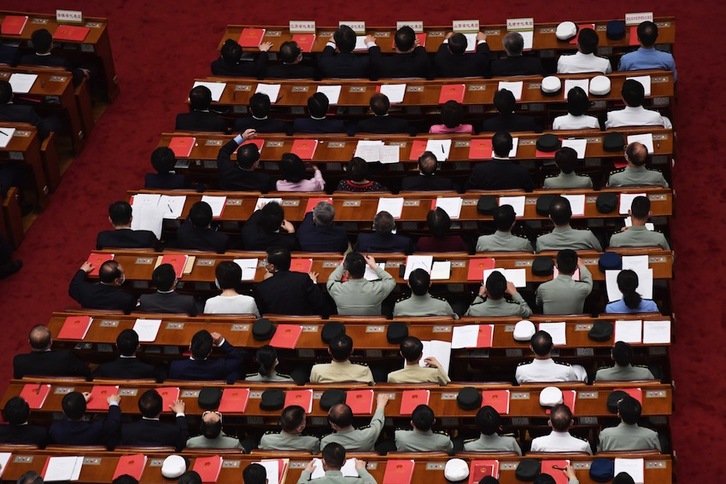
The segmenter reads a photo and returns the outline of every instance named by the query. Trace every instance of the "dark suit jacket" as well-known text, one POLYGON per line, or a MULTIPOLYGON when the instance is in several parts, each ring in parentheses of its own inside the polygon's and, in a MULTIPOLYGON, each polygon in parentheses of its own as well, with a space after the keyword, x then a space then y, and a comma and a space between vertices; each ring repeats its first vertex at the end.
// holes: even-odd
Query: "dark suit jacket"
POLYGON ((196 316, 197 312, 197 307, 193 296, 189 295, 182 295, 175 291, 168 293, 162 293, 158 292, 150 294, 142 294, 139 299, 139 305, 135 308, 138 312, 161 313, 173 313, 178 314, 185 313, 191 316, 196 316))
POLYGON ((230 384, 242 379, 245 374, 242 367, 244 355, 243 351, 233 346, 226 340, 219 348, 224 354, 224 358, 209 358, 205 360, 194 360, 190 359, 182 360, 171 361, 168 378, 179 380, 225 380, 230 384))
POLYGON ((278 271, 271 277, 260 282, 255 285, 255 299, 260 313, 268 313, 294 315, 320 315, 327 316, 328 312, 323 294, 318 285, 312 282, 308 274, 288 271, 278 271))
MULTIPOLYGON (((390 116, 378 116, 376 115, 359 121, 354 131, 356 133, 368 133, 381 134, 402 133, 411 134, 411 128, 407 120, 390 116)), ((349 134, 354 134, 353 132, 349 134)))
POLYGON ((226 63, 223 59, 219 58, 211 63, 211 71, 214 76, 220 76, 255 77, 261 79, 264 77, 269 56, 267 52, 259 52, 253 60, 243 60, 238 63, 233 65, 226 63))
POLYGON ((219 253, 223 253, 227 250, 229 241, 229 235, 216 231, 211 228, 199 228, 192 225, 191 221, 187 218, 177 230, 177 237, 176 246, 181 249, 212 251, 219 253))
POLYGON ((0 104, 0 121, 29 123, 36 127, 39 135, 41 139, 45 139, 48 135, 50 131, 48 127, 36 112, 32 106, 19 105, 15 104, 0 104))
POLYGON ((293 132, 298 133, 318 133, 322 134, 331 133, 346 133, 346 124, 341 120, 328 118, 318 119, 313 119, 311 116, 306 118, 298 118, 293 121, 293 132))
POLYGON ((35 53, 24 55, 20 58, 19 65, 36 66, 55 67, 64 69, 70 72, 72 76, 74 86, 78 86, 82 81, 85 76, 82 70, 76 68, 74 69, 72 65, 65 57, 53 55, 46 55, 42 56, 35 53))
POLYGON ((246 118, 240 118, 235 121, 234 131, 242 133, 247 129, 254 129, 259 133, 291 133, 291 125, 287 122, 275 119, 256 119, 251 116, 246 118))
POLYGON ((265 231, 258 225, 258 221, 261 215, 261 211, 257 209, 250 217, 244 225, 241 231, 242 243, 243 250, 265 250, 270 247, 284 247, 291 251, 297 250, 297 240, 294 233, 290 234, 282 232, 270 233, 265 231))
POLYGON ((106 417, 102 420, 89 421, 85 420, 77 421, 71 421, 65 418, 52 424, 49 431, 50 441, 55 444, 64 445, 105 445, 112 449, 117 443, 119 438, 121 422, 121 413, 119 405, 113 405, 109 407, 106 417))
POLYGON ((337 225, 321 226, 316 225, 313 221, 313 214, 311 212, 306 214, 296 233, 300 245, 300 249, 307 252, 345 252, 348 247, 348 240, 345 227, 337 225))
POLYGON ((100 232, 97 236, 96 248, 99 250, 106 248, 152 248, 156 250, 161 250, 161 244, 153 232, 146 230, 116 229, 118 230, 109 230, 100 232))
POLYGON ((121 310, 128 314, 136 306, 136 297, 132 294, 124 292, 121 288, 113 286, 104 285, 99 282, 94 282, 88 281, 84 271, 79 269, 74 276, 69 287, 69 295, 83 307, 91 309, 121 310))
POLYGON ((161 367, 156 367, 138 360, 136 357, 130 358, 119 357, 115 360, 100 365, 93 373, 94 378, 132 379, 143 379, 154 378, 159 382, 163 381, 166 376, 165 370, 161 367))
POLYGON ((161 189, 168 190, 188 188, 189 184, 187 181, 185 176, 181 174, 171 173, 165 174, 149 173, 145 175, 145 183, 144 188, 151 189, 161 189))
POLYGON ((82 376, 87 377, 91 374, 88 366, 74 355, 71 351, 65 350, 54 350, 50 351, 31 351, 30 353, 14 355, 13 364, 13 374, 16 379, 22 378, 25 376, 82 376))
POLYGON ((490 49, 486 42, 477 45, 475 53, 453 54, 448 50, 448 44, 441 44, 434 58, 435 73, 437 77, 482 77, 488 74, 490 49))
POLYGON ((147 420, 142 418, 141 420, 123 425, 121 429, 121 445, 144 446, 170 446, 175 447, 177 452, 181 451, 185 447, 188 436, 188 430, 186 418, 182 416, 175 418, 175 425, 164 423, 157 420, 147 420))
POLYGON ((492 77, 514 76, 521 75, 537 75, 544 76, 545 74, 541 60, 537 57, 521 56, 509 57, 492 61, 490 68, 490 73, 492 77))
POLYGON ((538 127, 534 118, 513 113, 508 115, 500 115, 484 120, 482 124, 482 132, 491 132, 504 131, 508 132, 527 131, 537 131, 538 127))
POLYGON ((425 48, 421 46, 416 47, 412 52, 403 54, 399 53, 388 55, 383 55, 379 46, 375 45, 368 49, 375 75, 378 79, 389 78, 426 78, 430 77, 430 65, 425 48))
POLYGON ((275 189, 275 181, 268 175, 259 171, 241 169, 237 164, 231 160, 231 155, 237 148, 237 144, 233 138, 220 149, 217 160, 220 189, 225 190, 252 191, 258 191, 262 193, 266 193, 275 189))
POLYGON ((20 58, 19 52, 19 48, 9 45, 0 42, 0 64, 4 64, 12 66, 16 66, 20 58))
POLYGON ((370 58, 367 54, 341 53, 336 53, 332 46, 326 46, 317 59, 319 73, 322 79, 333 78, 369 78, 371 75, 371 69, 370 58))
POLYGON ((176 121, 175 130, 180 131, 220 132, 227 132, 227 124, 225 120, 215 114, 210 112, 193 111, 188 113, 181 113, 177 115, 176 121))
POLYGON ((46 427, 33 425, 16 425, 6 424, 0 426, 0 443, 7 444, 27 444, 36 445, 40 448, 44 448, 48 439, 48 431, 46 427))
POLYGON ((465 189, 490 190, 500 190, 519 189, 527 191, 531 191, 534 187, 534 183, 529 174, 527 168, 518 165, 515 161, 496 159, 490 161, 479 163, 475 166, 469 178, 466 183, 465 189))
POLYGON ((457 192, 458 188, 452 180, 436 175, 422 175, 420 174, 403 177, 401 184, 401 191, 425 191, 448 190, 453 190, 457 192))
POLYGON ((265 75, 265 79, 312 79, 316 78, 316 72, 314 67, 302 64, 289 64, 279 63, 281 64, 269 65, 266 70, 265 75))
POLYGON ((412 249, 411 239, 405 236, 394 234, 380 234, 375 232, 373 233, 359 233, 357 242, 355 246, 355 250, 361 252, 399 252, 410 253, 412 249))

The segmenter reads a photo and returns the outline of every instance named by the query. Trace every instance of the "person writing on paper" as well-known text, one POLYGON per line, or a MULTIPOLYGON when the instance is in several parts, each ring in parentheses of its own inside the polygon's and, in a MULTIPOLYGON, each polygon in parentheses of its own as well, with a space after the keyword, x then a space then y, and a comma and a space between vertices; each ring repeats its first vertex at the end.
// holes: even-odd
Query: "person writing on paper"
POLYGON ((515 160, 510 160, 509 157, 514 145, 512 136, 507 132, 499 131, 492 136, 493 160, 477 163, 474 167, 465 185, 465 190, 515 190, 532 191, 535 186, 527 168, 518 164, 515 160))
POLYGON ((348 178, 341 179, 335 191, 344 192, 388 192, 389 190, 379 182, 367 179, 368 173, 368 164, 363 158, 357 157, 353 157, 345 168, 348 174, 348 178))
POLYGON ((276 187, 278 191, 303 192, 323 191, 325 187, 325 181, 322 176, 321 172, 316 165, 311 164, 314 174, 313 178, 306 179, 306 165, 299 156, 293 153, 286 153, 282 155, 280 163, 280 169, 282 173, 283 179, 276 181, 276 187))
POLYGON ((420 361, 423 355, 423 343, 416 337, 408 336, 401 341, 400 346, 400 354, 405 360, 404 368, 396 371, 390 372, 387 379, 388 383, 435 383, 444 386, 450 383, 450 378, 440 362, 434 357, 429 357, 424 359, 425 366, 420 366, 420 361))
POLYGON ((32 106, 13 103, 14 95, 12 87, 9 81, 4 79, 0 81, 0 121, 28 123, 36 127, 40 139, 43 140, 48 136, 51 131, 56 131, 54 124, 58 123, 51 119, 45 120, 40 117, 32 106))
POLYGON ((0 426, 0 443, 5 444, 20 444, 35 445, 42 449, 46 445, 48 438, 48 429, 43 426, 29 424, 30 408, 28 403, 21 396, 12 396, 5 404, 2 410, 2 416, 5 424, 0 426))
POLYGON ((516 439, 511 436, 503 436, 498 433, 502 431, 501 415, 493 407, 486 405, 479 409, 475 418, 476 425, 480 433, 480 437, 477 439, 465 441, 463 446, 465 451, 472 452, 515 452, 519 455, 523 455, 521 449, 516 439))
POLYGON ((577 165, 577 153, 575 149, 566 146, 559 149, 555 154, 555 163, 561 172, 555 176, 547 177, 544 181, 543 187, 547 189, 593 188, 591 177, 578 175, 573 171, 577 165))
POLYGON ((437 252, 441 253, 456 252, 468 252, 468 248, 466 243, 460 235, 450 235, 451 224, 451 219, 446 211, 439 206, 435 210, 431 210, 427 215, 427 225, 431 235, 419 237, 416 247, 416 252, 437 252))
POLYGON ((648 110, 643 107, 643 103, 645 99, 645 90, 643 84, 636 80, 632 79, 626 79, 621 88, 621 96, 626 105, 625 109, 608 112, 605 124, 605 129, 630 126, 661 126, 665 128, 672 128, 672 123, 667 117, 660 115, 659 111, 648 110))
POLYGON ((592 275, 575 251, 570 249, 559 250, 556 259, 556 266, 559 273, 553 280, 540 284, 536 291, 536 304, 541 305, 545 314, 579 314, 583 313, 585 299, 591 293, 593 285, 592 275), (573 279, 573 275, 579 268, 580 274, 579 281, 573 279))
POLYGON ((243 480, 243 484, 268 484, 267 471, 264 466, 259 463, 250 463, 243 471, 242 476, 243 480))
POLYGON ((669 244, 665 237, 662 233, 650 230, 646 226, 648 219, 652 214, 650 209, 651 205, 648 196, 638 196, 633 199, 630 209, 628 211, 632 225, 611 236, 610 243, 610 247, 659 247, 666 250, 670 250, 669 244))
POLYGON ((290 134, 291 128, 290 123, 276 119, 270 119, 269 115, 271 107, 271 101, 267 93, 257 92, 250 97, 248 108, 250 113, 250 117, 241 117, 235 120, 234 129, 236 132, 243 133, 250 129, 257 133, 283 133, 290 134))
POLYGON ((246 353, 242 350, 231 345, 221 334, 214 332, 210 333, 206 330, 199 330, 192 338, 189 348, 191 355, 189 359, 172 361, 169 370, 169 378, 181 380, 225 380, 230 384, 242 379, 244 373, 242 368, 246 353), (210 358, 215 347, 225 355, 219 358, 210 358))
POLYGON ((229 245, 229 235, 218 231, 212 227, 213 215, 212 207, 206 202, 202 201, 198 201, 192 205, 187 218, 179 227, 176 234, 177 238, 176 246, 180 249, 184 249, 206 251, 212 251, 218 253, 224 253, 227 249, 229 245))
POLYGON ((554 225, 553 232, 539 236, 536 241, 536 252, 570 249, 577 250, 594 250, 600 252, 602 251, 602 245, 595 235, 588 229, 577 230, 571 227, 570 223, 572 216, 570 201, 566 198, 559 196, 554 198, 550 204, 549 217, 554 225))
POLYGON ((553 121, 552 130, 561 130, 600 129, 600 124, 597 118, 593 116, 586 115, 589 108, 590 104, 587 94, 580 86, 574 86, 567 92, 567 108, 568 114, 556 117, 553 121))
POLYGON ((413 134, 407 120, 405 119, 393 117, 389 115, 390 103, 389 99, 384 93, 376 93, 371 96, 369 104, 370 108, 374 115, 358 122, 354 130, 349 134, 360 133, 387 134, 401 133, 413 134))
POLYGON ((211 63, 211 71, 214 76, 237 77, 251 77, 261 79, 264 77, 269 57, 268 52, 273 44, 270 42, 263 42, 258 46, 259 52, 255 57, 253 62, 241 60, 243 52, 243 50, 239 43, 232 39, 227 39, 221 48, 220 57, 211 63))
POLYGON ((617 403, 618 416, 621 420, 620 424, 615 427, 605 428, 600 431, 597 452, 628 451, 653 450, 661 451, 661 445, 656 431, 638 425, 642 411, 642 405, 638 400, 628 395, 617 403))
POLYGON ((251 314, 258 318, 261 316, 253 297, 241 294, 237 292, 239 286, 242 279, 242 269, 238 264, 232 261, 220 261, 215 268, 215 285, 222 291, 220 295, 212 297, 206 301, 203 312, 206 314, 251 314))
POLYGON ((542 437, 538 437, 532 440, 531 452, 584 452, 592 455, 592 449, 588 441, 574 437, 569 433, 569 429, 574 425, 573 415, 567 405, 559 404, 552 408, 548 423, 552 430, 550 434, 542 437))
POLYGON ((618 288, 623 295, 622 299, 607 303, 605 310, 606 313, 635 313, 660 312, 657 305, 652 299, 643 299, 637 291, 639 284, 638 276, 636 272, 631 270, 622 270, 618 273, 617 280, 618 288))
POLYGON ((658 186, 667 188, 670 186, 660 171, 647 169, 645 165, 649 158, 648 148, 643 144, 639 142, 634 142, 627 145, 625 152, 625 158, 628 164, 625 168, 611 173, 608 180, 607 187, 614 187, 643 186, 658 186))
POLYGON ((412 246, 412 240, 408 237, 396 234, 396 226, 394 218, 389 212, 384 210, 377 213, 373 221, 373 233, 360 233, 354 249, 359 252, 397 252, 410 253, 412 246))
MULTIPOLYGON (((297 483, 302 484, 313 482, 320 484, 344 484, 349 482, 353 479, 344 476, 341 470, 346 461, 346 450, 352 450, 335 443, 330 443, 323 448, 322 453, 322 467, 325 472, 324 476, 314 479, 310 479, 316 467, 315 460, 311 460, 304 469, 297 483)), ((376 484, 376 481, 367 470, 365 461, 354 459, 355 463, 355 469, 358 474, 358 478, 352 481, 362 484, 376 484)))
POLYGON ((617 341, 614 345, 611 351, 611 357, 615 365, 611 368, 602 368, 596 371, 595 381, 625 381, 648 380, 654 380, 655 378, 652 372, 647 367, 641 366, 633 366, 634 353, 631 345, 622 341, 617 341))
POLYGON ((100 365, 93 373, 93 378, 126 379, 154 379, 158 382, 162 382, 165 379, 166 371, 163 366, 153 366, 137 359, 136 354, 139 348, 139 335, 132 329, 123 329, 116 338, 116 343, 119 353, 119 357, 115 360, 100 365))
POLYGON ((505 58, 493 60, 490 69, 490 73, 492 77, 516 76, 529 75, 544 76, 545 72, 540 58, 535 56, 530 57, 522 55, 524 48, 524 40, 522 35, 518 32, 509 32, 502 38, 503 47, 507 55, 505 58))
POLYGON ((312 79, 316 78, 315 67, 303 63, 303 51, 295 41, 286 41, 281 44, 278 56, 280 63, 267 66, 265 74, 265 79, 312 79))
POLYGON ((298 118, 293 121, 293 133, 300 133, 328 134, 332 133, 346 133, 347 131, 345 122, 339 119, 332 119, 327 117, 327 113, 329 108, 329 98, 322 92, 316 92, 308 98, 307 103, 309 117, 305 118, 298 118))
POLYGON ((151 153, 151 163, 156 173, 146 173, 144 188, 149 189, 171 190, 188 188, 190 185, 185 176, 186 175, 174 173, 174 169, 176 164, 176 157, 173 150, 167 146, 162 147, 158 147, 151 153))
POLYGON ((253 129, 248 129, 225 144, 218 153, 217 162, 220 189, 225 190, 248 191, 266 193, 275 189, 275 183, 271 176, 258 170, 260 162, 260 153, 258 147, 252 143, 242 144, 246 141, 255 137, 257 132, 253 129), (230 157, 237 149, 237 161, 233 162, 230 157))
POLYGON ((428 78, 431 74, 431 68, 425 48, 419 45, 415 31, 409 26, 403 26, 394 33, 394 55, 383 55, 380 48, 376 43, 376 37, 372 35, 367 35, 365 41, 373 68, 374 74, 377 79, 394 78, 428 78))
POLYGON ((419 171, 418 175, 409 175, 404 177, 401 181, 401 191, 458 191, 456 184, 450 179, 437 175, 438 165, 438 161, 435 154, 430 151, 426 151, 418 158, 418 165, 419 171))
POLYGON ((156 292, 151 294, 142 294, 139 299, 135 312, 158 313, 185 313, 191 316, 196 316, 197 312, 197 306, 194 296, 180 294, 175 290, 178 282, 176 271, 171 264, 165 263, 155 268, 152 274, 151 284, 156 288, 156 292))
POLYGON ((352 53, 356 45, 357 37, 355 32, 348 25, 341 25, 334 33, 327 43, 321 54, 318 56, 317 63, 319 73, 322 79, 339 78, 363 78, 368 79, 371 75, 371 70, 370 57, 367 55, 359 55, 352 53))
POLYGON ((326 201, 319 201, 311 212, 307 212, 296 233, 301 250, 307 252, 347 252, 350 246, 347 233, 345 227, 334 223, 335 210, 333 205, 326 201))
POLYGON ((93 270, 94 266, 90 262, 86 261, 75 274, 69 286, 69 295, 84 308, 110 310, 120 310, 127 314, 137 305, 137 297, 120 289, 125 281, 124 269, 117 261, 111 260, 105 262, 99 267, 99 282, 92 282, 87 279, 87 274, 93 270))
POLYGON ((513 235, 512 231, 516 223, 516 213, 514 209, 511 205, 505 204, 499 206, 494 212, 493 219, 496 229, 495 234, 480 236, 477 241, 476 248, 476 253, 485 252, 498 252, 502 251, 521 252, 533 252, 533 248, 531 243, 527 238, 513 235))
POLYGON ((482 32, 476 32, 476 49, 473 53, 467 54, 468 40, 464 34, 449 32, 434 56, 434 64, 436 76, 440 78, 445 77, 453 78, 468 77, 485 77, 488 71, 490 50, 486 42, 486 35, 482 32))
POLYGON ((354 364, 349 360, 353 350, 353 341, 351 337, 346 335, 342 335, 337 337, 330 341, 328 351, 332 358, 332 362, 324 364, 314 364, 311 370, 310 377, 310 383, 331 383, 352 382, 367 383, 370 385, 374 384, 373 377, 370 368, 361 364, 354 364))
POLYGON ((551 352, 553 345, 553 341, 551 335, 545 331, 540 330, 535 333, 530 340, 530 346, 535 355, 534 360, 528 363, 523 363, 518 366, 515 373, 515 379, 518 384, 531 383, 560 382, 584 382, 588 378, 585 369, 579 365, 571 365, 564 363, 558 363, 551 359, 551 352))
POLYGON ((132 207, 127 201, 118 201, 111 204, 108 209, 110 223, 115 228, 112 230, 102 231, 98 233, 96 243, 96 249, 100 250, 107 248, 152 248, 156 250, 161 250, 161 244, 154 233, 148 230, 131 230, 132 216, 132 207))
POLYGON ((292 382, 293 380, 290 376, 280 373, 276 369, 279 362, 277 352, 275 348, 269 345, 264 345, 258 349, 256 354, 255 359, 259 366, 258 372, 245 375, 245 380, 252 382, 292 382))
POLYGON ((533 118, 515 113, 516 101, 514 94, 509 89, 499 89, 494 96, 493 103, 499 115, 486 119, 482 124, 482 132, 491 132, 504 131, 508 132, 533 131, 541 131, 533 118))
POLYGON ((108 407, 108 412, 103 420, 89 420, 86 415, 87 402, 91 399, 91 394, 72 391, 64 396, 62 400, 63 419, 52 423, 49 432, 50 440, 53 444, 81 446, 90 445, 104 445, 111 450, 116 444, 119 437, 121 423, 120 396, 116 394, 109 395, 106 400, 108 407))
POLYGON ((222 414, 217 411, 206 411, 201 414, 200 435, 188 439, 186 443, 186 448, 219 449, 242 449, 242 446, 238 438, 226 435, 222 430, 222 414))
POLYGON ((186 404, 181 400, 176 400, 168 407, 175 416, 175 424, 161 423, 159 418, 163 410, 163 397, 154 389, 148 389, 140 396, 138 402, 138 407, 141 414, 141 419, 135 422, 123 424, 121 430, 121 445, 132 446, 169 446, 174 447, 178 453, 185 447, 188 435, 187 421, 184 413, 186 404))
POLYGON ((673 54, 656 49, 655 46, 658 36, 658 27, 653 21, 645 21, 640 23, 637 29, 637 35, 640 46, 636 51, 625 54, 621 57, 618 70, 623 71, 630 71, 648 69, 654 69, 669 70, 673 72, 674 82, 678 79, 673 54))
POLYGON ((244 225, 241 232, 242 244, 245 250, 253 250, 261 251, 273 246, 283 247, 289 250, 293 250, 297 249, 297 239, 295 235, 295 228, 289 221, 285 220, 285 216, 284 211, 281 205, 274 200, 265 204, 261 209, 257 210, 252 214, 244 225))
POLYGON ((353 414, 351 408, 345 404, 337 404, 330 408, 328 414, 328 420, 334 432, 323 437, 320 444, 323 449, 332 442, 341 445, 347 450, 352 451, 369 452, 374 450, 374 446, 381 432, 385 418, 384 410, 390 398, 387 393, 378 393, 376 399, 376 407, 369 425, 357 429, 353 427, 353 414))
POLYGON ((191 112, 177 114, 176 120, 175 131, 182 131, 220 132, 224 133, 228 132, 227 124, 224 119, 211 112, 212 94, 209 88, 203 85, 199 85, 191 89, 189 96, 189 100, 191 112))
POLYGON ((568 74, 577 73, 598 72, 602 74, 608 74, 612 72, 612 68, 609 59, 596 56, 595 53, 597 50, 599 42, 599 37, 596 31, 590 28, 584 28, 579 31, 577 39, 577 44, 578 52, 573 55, 560 55, 557 65, 557 73, 563 73, 568 74))
POLYGON ((436 421, 433 410, 427 405, 422 404, 417 406, 412 413, 410 424, 414 428, 411 430, 395 430, 395 440, 396 450, 400 452, 404 451, 413 452, 449 452, 453 450, 453 444, 447 433, 431 430, 436 421))
POLYGON ((281 432, 271 431, 264 434, 261 438, 259 445, 259 449, 263 450, 284 451, 307 451, 317 455, 320 451, 320 441, 317 437, 301 435, 306 426, 306 414, 304 409, 298 405, 291 405, 284 408, 281 415, 280 420, 281 432))
POLYGON ((532 311, 526 302, 518 292, 513 282, 507 281, 505 277, 501 272, 495 271, 488 276, 485 282, 481 287, 477 296, 472 303, 464 316, 488 317, 511 316, 517 316, 523 319, 529 317, 532 313, 532 311))
MULTIPOLYGON (((435 134, 460 133, 464 133, 473 134, 473 126, 470 124, 463 124, 464 118, 464 110, 463 105, 454 100, 449 100, 442 106, 440 115, 442 124, 436 124, 431 126, 428 133, 435 134)), ((456 34, 460 36, 464 34, 456 34)))

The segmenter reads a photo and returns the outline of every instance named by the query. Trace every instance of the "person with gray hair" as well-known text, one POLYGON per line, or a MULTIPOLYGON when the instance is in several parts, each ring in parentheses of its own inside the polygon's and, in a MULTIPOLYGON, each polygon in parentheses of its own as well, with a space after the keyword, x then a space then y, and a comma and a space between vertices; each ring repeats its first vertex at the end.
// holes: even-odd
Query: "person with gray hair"
POLYGON ((545 75, 544 69, 541 60, 537 57, 529 57, 521 55, 524 49, 524 40, 521 34, 517 32, 508 32, 503 39, 503 46, 507 54, 506 58, 494 60, 491 65, 491 76, 495 77, 525 75, 545 75))
POLYGON ((334 223, 335 210, 332 204, 324 200, 317 203, 313 210, 306 214, 296 234, 300 245, 301 250, 308 252, 346 252, 349 248, 349 244, 345 227, 335 224, 334 223))
POLYGON ((396 226, 394 218, 388 211, 381 211, 376 214, 373 223, 374 233, 363 233, 359 234, 355 250, 359 252, 399 252, 410 253, 412 244, 409 237, 395 234, 396 226))

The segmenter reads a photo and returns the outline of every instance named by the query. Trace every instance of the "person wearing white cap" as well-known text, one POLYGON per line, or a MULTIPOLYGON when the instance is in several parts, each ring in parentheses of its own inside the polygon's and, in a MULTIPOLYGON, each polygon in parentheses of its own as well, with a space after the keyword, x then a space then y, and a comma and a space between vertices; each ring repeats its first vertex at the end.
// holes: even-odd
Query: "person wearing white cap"
POLYGON ((570 365, 556 362, 552 359, 550 354, 553 346, 553 341, 551 335, 545 331, 540 330, 533 335, 530 341, 531 350, 535 353, 535 359, 528 363, 519 365, 516 370, 515 374, 515 378, 518 384, 528 383, 551 382, 586 381, 587 376, 584 368, 579 365, 570 365))
POLYGON ((589 28, 585 28, 579 31, 577 43, 578 52, 573 55, 563 55, 559 57, 557 67, 557 73, 574 73, 597 72, 604 74, 612 72, 612 68, 608 59, 599 57, 595 55, 599 42, 599 37, 595 30, 589 28))
POLYGON ((552 428, 552 432, 548 435, 533 439, 531 449, 532 452, 584 452, 592 455, 592 450, 588 441, 577 438, 571 435, 568 431, 574 422, 572 413, 568 407, 562 403, 553 407, 548 424, 552 428))

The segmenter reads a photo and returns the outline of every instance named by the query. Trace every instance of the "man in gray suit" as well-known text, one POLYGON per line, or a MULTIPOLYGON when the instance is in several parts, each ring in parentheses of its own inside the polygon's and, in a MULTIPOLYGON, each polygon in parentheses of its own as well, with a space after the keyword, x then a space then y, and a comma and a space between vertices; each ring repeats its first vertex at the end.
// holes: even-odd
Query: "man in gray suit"
POLYGON ((377 265, 375 259, 369 255, 364 256, 356 252, 351 252, 346 255, 344 263, 338 266, 330 275, 326 285, 329 293, 335 302, 340 315, 360 315, 381 316, 381 304, 396 286, 396 282, 391 275, 377 265), (365 280, 366 264, 372 269, 379 279, 372 281, 365 280), (343 276, 347 276, 347 282, 342 282, 343 276))
POLYGON ((388 393, 379 393, 377 396, 376 408, 369 426, 357 429, 352 426, 353 414, 351 408, 345 404, 337 404, 330 408, 328 415, 328 420, 335 433, 324 436, 321 440, 320 446, 324 448, 329 444, 334 442, 341 445, 348 451, 354 451, 369 452, 374 450, 374 445, 378 438, 383 427, 385 416, 384 411, 389 399, 388 393))
POLYGON ((532 311, 526 302, 518 292, 514 284, 506 280, 505 276, 500 272, 492 272, 487 279, 484 285, 481 286, 479 293, 470 306, 465 315, 470 316, 496 317, 499 316, 517 316, 521 318, 528 318, 532 313, 532 311))
POLYGON ((288 451, 298 451, 300 450, 309 451, 313 454, 318 454, 320 450, 320 441, 317 437, 301 435, 306 425, 306 417, 305 410, 301 407, 297 405, 290 405, 283 410, 280 420, 281 431, 279 433, 275 431, 264 434, 260 441, 259 448, 265 450, 288 451))
POLYGON ((446 299, 433 296, 428 292, 431 285, 430 274, 425 270, 421 268, 412 271, 409 277, 408 284, 411 289, 412 293, 408 298, 402 299, 396 302, 393 312, 394 317, 408 316, 412 317, 427 316, 450 316, 458 319, 458 317, 446 299))
POLYGON ((611 357, 615 364, 612 368, 602 368, 597 371, 595 377, 595 381, 621 381, 652 380, 656 378, 647 367, 633 366, 632 362, 634 355, 631 345, 622 341, 617 341, 611 351, 611 357))
POLYGON ((542 235, 537 238, 536 245, 536 252, 540 252, 546 250, 560 250, 564 249, 583 250, 591 250, 602 251, 602 247, 600 243, 593 233, 587 229, 583 230, 579 230, 573 229, 570 225, 572 214, 571 206, 569 200, 563 197, 555 197, 550 204, 550 218, 555 226, 551 233, 542 235))
POLYGON ((559 273, 557 277, 552 280, 542 284, 536 289, 536 303, 543 306, 543 314, 579 314, 583 312, 585 300, 592 290, 593 282, 590 272, 574 250, 566 249, 558 251, 556 262, 559 273), (573 280, 573 275, 579 267, 580 273, 580 281, 573 280))
POLYGON ((433 410, 427 405, 422 404, 417 406, 413 411, 411 419, 412 430, 399 430, 395 431, 395 442, 397 451, 428 452, 433 452, 437 451, 448 452, 453 449, 453 444, 448 435, 438 432, 433 432, 432 427, 436 420, 433 410))
POLYGON ((560 171, 558 175, 546 178, 544 181, 543 187, 547 189, 593 188, 593 183, 589 176, 585 176, 577 175, 574 171, 577 164, 577 153, 572 147, 561 147, 555 154, 555 162, 560 171))
POLYGON ((481 408, 477 413, 475 420, 476 425, 480 432, 479 439, 464 442, 464 450, 470 452, 515 452, 519 455, 523 455, 521 449, 515 438, 511 436, 503 436, 498 434, 501 430, 501 415, 492 407, 488 405, 481 408))
MULTIPOLYGON (((355 458, 355 468, 358 473, 358 479, 353 479, 343 476, 341 469, 346 461, 346 448, 338 444, 332 443, 324 447, 322 453, 322 463, 325 476, 313 480, 317 484, 346 484, 352 481, 361 484, 376 484, 376 481, 366 469, 366 462, 355 458)), ((311 476, 315 469, 315 461, 311 460, 304 469, 298 481, 298 484, 305 484, 311 481, 311 476)))
POLYGON ((615 427, 603 429, 599 434, 598 452, 651 450, 654 449, 660 451, 661 447, 657 432, 647 428, 642 427, 638 425, 642 410, 642 406, 638 400, 630 396, 626 396, 617 403, 618 411, 618 415, 621 419, 621 423, 615 427))
POLYGON ((178 293, 175 290, 178 281, 174 267, 170 264, 161 264, 152 272, 152 283, 157 289, 156 293, 150 294, 144 294, 140 296, 136 311, 152 313, 185 313, 191 316, 196 316, 197 312, 197 307, 193 296, 189 295, 185 296, 178 293))
POLYGON ((654 170, 649 170, 645 168, 645 164, 648 158, 648 150, 646 146, 638 142, 633 142, 626 147, 625 154, 625 158, 628 164, 623 170, 611 173, 607 185, 609 187, 646 186, 653 186, 670 187, 661 172, 654 170))
POLYGON ((476 252, 516 251, 529 252, 531 253, 533 249, 530 241, 524 237, 514 236, 511 232, 516 222, 516 214, 512 205, 501 205, 495 211, 493 218, 497 231, 493 234, 480 236, 477 241, 476 252))
POLYGON ((639 196, 634 199, 628 212, 631 218, 632 225, 626 228, 622 231, 613 235, 610 240, 610 247, 646 247, 657 246, 670 251, 670 245, 662 233, 650 230, 646 228, 646 223, 651 215, 650 206, 650 201, 647 196, 639 196))

